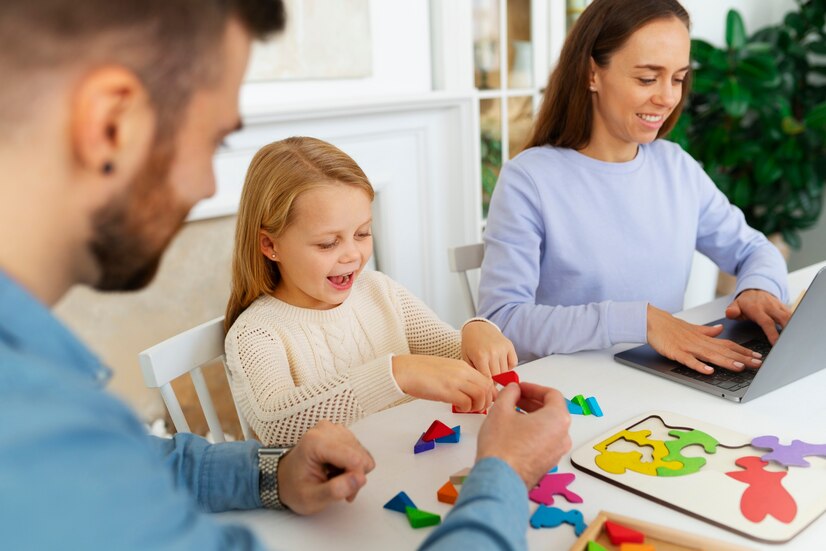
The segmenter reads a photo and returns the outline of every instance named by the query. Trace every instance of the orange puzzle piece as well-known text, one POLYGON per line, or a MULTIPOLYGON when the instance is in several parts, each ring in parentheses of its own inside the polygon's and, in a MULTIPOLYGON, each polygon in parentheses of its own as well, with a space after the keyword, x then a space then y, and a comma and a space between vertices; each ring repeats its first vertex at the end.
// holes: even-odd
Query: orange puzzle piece
POLYGON ((438 501, 445 503, 451 504, 455 504, 458 497, 458 492, 453 484, 448 480, 437 492, 437 497, 438 501))

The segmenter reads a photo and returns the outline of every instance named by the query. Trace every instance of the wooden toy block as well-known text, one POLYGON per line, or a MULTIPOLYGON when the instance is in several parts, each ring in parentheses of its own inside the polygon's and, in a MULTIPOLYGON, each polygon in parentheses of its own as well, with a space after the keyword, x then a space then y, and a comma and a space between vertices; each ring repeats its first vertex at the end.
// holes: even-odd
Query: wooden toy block
POLYGON ((654 546, 649 544, 631 543, 624 543, 620 545, 620 551, 656 551, 654 546))
POLYGON ((684 457, 681 452, 683 448, 693 445, 701 445, 706 453, 712 454, 716 452, 718 441, 710 435, 696 429, 691 431, 677 430, 671 430, 668 434, 678 439, 664 442, 669 454, 662 458, 664 462, 675 461, 682 463, 683 467, 679 469, 671 469, 663 467, 657 467, 657 476, 682 476, 698 472, 706 463, 706 459, 701 457, 684 457))
POLYGON ((566 403, 569 413, 579 415, 584 415, 582 407, 574 403, 566 398, 566 403))
POLYGON ((435 443, 458 443, 460 440, 460 425, 452 427, 453 434, 435 439, 435 443))
POLYGON ((493 376, 492 377, 493 381, 503 386, 506 386, 510 383, 520 383, 519 378, 516 372, 512 371, 506 371, 493 376))
POLYGON ((583 415, 591 415, 591 411, 586 400, 583 395, 575 395, 571 401, 576 404, 582 409, 583 415))
POLYGON ((450 482, 455 485, 460 485, 464 483, 465 478, 470 474, 471 468, 465 468, 450 476, 450 482))
POLYGON ((658 476, 658 467, 674 470, 682 468, 683 464, 676 461, 667 462, 663 460, 668 454, 668 450, 663 441, 649 438, 651 430, 630 431, 626 429, 621 431, 602 441, 593 448, 601 453, 593 459, 596 465, 606 472, 614 474, 624 474, 626 470, 629 470, 650 476, 658 476), (607 449, 618 440, 623 440, 636 444, 640 447, 649 447, 653 448, 652 461, 642 461, 642 453, 636 451, 620 452, 607 449))
POLYGON ((448 480, 437 492, 437 497, 438 501, 445 503, 451 504, 455 504, 458 497, 458 492, 453 484, 448 480))
POLYGON ((406 509, 409 507, 416 508, 416 506, 412 500, 404 491, 401 491, 385 504, 383 508, 406 514, 406 509))
POLYGON ((803 458, 807 456, 815 456, 826 457, 826 444, 810 444, 800 440, 794 440, 788 445, 780 444, 779 437, 767 435, 754 438, 751 442, 752 447, 773 450, 760 457, 764 461, 774 461, 788 467, 788 466, 809 467, 810 463, 803 458))
POLYGON ((414 455, 426 451, 431 450, 435 448, 435 441, 424 441, 424 432, 414 446, 414 455))
POLYGON ((598 543, 594 541, 589 541, 587 545, 587 551, 608 551, 605 547, 598 543))
POLYGON ((406 513, 411 527, 415 528, 419 528, 441 524, 441 519, 440 515, 421 510, 411 507, 406 507, 406 513))
POLYGON ((573 510, 565 511, 559 508, 540 505, 530 518, 530 523, 533 528, 553 528, 559 526, 563 523, 567 523, 573 526, 576 535, 579 536, 587 527, 581 512, 577 510, 573 510))
POLYGON ((449 436, 454 434, 452 429, 440 421, 435 420, 425 432, 422 438, 425 442, 430 442, 439 438, 449 436))
POLYGON ((586 399, 586 402, 591 413, 593 415, 597 417, 602 417, 603 413, 599 404, 596 398, 592 396, 586 399))
POLYGON ((567 488, 575 479, 574 473, 560 473, 558 474, 547 474, 543 476, 538 485, 529 491, 529 499, 537 503, 545 505, 554 505, 554 495, 562 495, 569 503, 582 503, 583 499, 577 494, 567 488))
POLYGON ((797 513, 797 503, 780 481, 789 473, 785 472, 776 472, 764 470, 768 463, 755 456, 747 456, 736 459, 735 464, 746 470, 728 472, 724 474, 748 485, 741 497, 740 506, 744 517, 755 523, 760 523, 768 516, 772 516, 779 521, 787 524, 793 521, 797 513))
POLYGON ((605 521, 604 526, 605 530, 610 540, 613 545, 620 545, 624 543, 644 543, 644 533, 611 521, 605 521))
POLYGON ((487 410, 475 411, 469 411, 467 412, 458 410, 454 404, 452 407, 452 413, 461 414, 487 414, 487 410))
POLYGON ((558 470, 559 469, 558 466, 554 466, 551 470, 548 471, 548 474, 556 473, 558 470))

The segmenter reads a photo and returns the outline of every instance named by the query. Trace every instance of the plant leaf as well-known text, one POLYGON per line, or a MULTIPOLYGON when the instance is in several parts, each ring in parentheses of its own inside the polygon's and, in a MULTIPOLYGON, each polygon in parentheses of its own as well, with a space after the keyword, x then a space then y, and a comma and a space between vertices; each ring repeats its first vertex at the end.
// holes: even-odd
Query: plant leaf
POLYGON ((826 100, 810 109, 804 118, 804 122, 807 127, 812 129, 821 130, 826 129, 826 100))
POLYGON ((746 34, 744 22, 740 14, 735 9, 730 9, 727 14, 726 29, 726 44, 732 49, 739 49, 743 47, 746 41, 746 34))
POLYGON ((729 77, 724 83, 720 91, 720 100, 727 114, 733 117, 738 118, 742 117, 746 112, 748 108, 751 95, 747 88, 741 86, 735 78, 729 77))

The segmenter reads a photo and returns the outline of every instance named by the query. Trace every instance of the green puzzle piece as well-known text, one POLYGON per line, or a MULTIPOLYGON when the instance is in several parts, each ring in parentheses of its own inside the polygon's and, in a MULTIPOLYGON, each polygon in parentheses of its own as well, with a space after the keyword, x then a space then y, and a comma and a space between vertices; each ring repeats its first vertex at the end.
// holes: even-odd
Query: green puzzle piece
POLYGON ((582 408, 583 413, 582 414, 586 416, 592 414, 590 407, 587 402, 583 395, 576 395, 570 400, 574 403, 578 405, 582 408))
POLYGON ((441 519, 440 515, 424 511, 411 507, 406 507, 406 513, 411 527, 418 528, 440 524, 441 519))
POLYGON ((707 454, 712 454, 716 452, 716 448, 719 443, 715 438, 699 430, 694 429, 690 431, 672 430, 668 434, 678 439, 666 441, 665 445, 669 453, 663 457, 663 461, 674 461, 684 464, 681 469, 671 469, 667 467, 657 467, 657 476, 664 477, 681 476, 696 473, 706 464, 706 459, 701 457, 686 457, 681 454, 682 449, 688 446, 695 445, 701 445, 707 454))

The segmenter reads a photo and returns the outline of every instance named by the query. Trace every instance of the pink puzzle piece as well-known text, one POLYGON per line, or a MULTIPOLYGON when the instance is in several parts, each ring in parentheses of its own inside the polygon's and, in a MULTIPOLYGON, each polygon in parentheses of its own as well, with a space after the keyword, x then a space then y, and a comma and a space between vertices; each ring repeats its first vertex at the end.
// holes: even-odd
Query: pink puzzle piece
POLYGON ((569 473, 549 474, 544 475, 538 485, 529 492, 529 498, 534 502, 545 505, 552 505, 554 502, 554 495, 562 495, 569 503, 582 503, 583 499, 577 494, 566 488, 575 480, 575 474, 569 473))
POLYGON ((774 461, 785 466, 792 466, 809 467, 810 463, 803 458, 806 456, 817 456, 826 457, 826 444, 811 444, 798 440, 794 440, 788 445, 780 444, 778 437, 768 435, 754 438, 751 442, 752 447, 773 450, 760 458, 764 461, 774 461))
POLYGON ((746 470, 725 473, 729 476, 748 485, 741 498, 740 505, 744 517, 753 522, 757 523, 763 521, 766 516, 772 516, 781 522, 788 524, 794 520, 797 510, 797 505, 793 498, 782 485, 781 480, 786 476, 787 472, 773 472, 764 470, 768 463, 755 456, 737 458, 735 464, 746 470))

